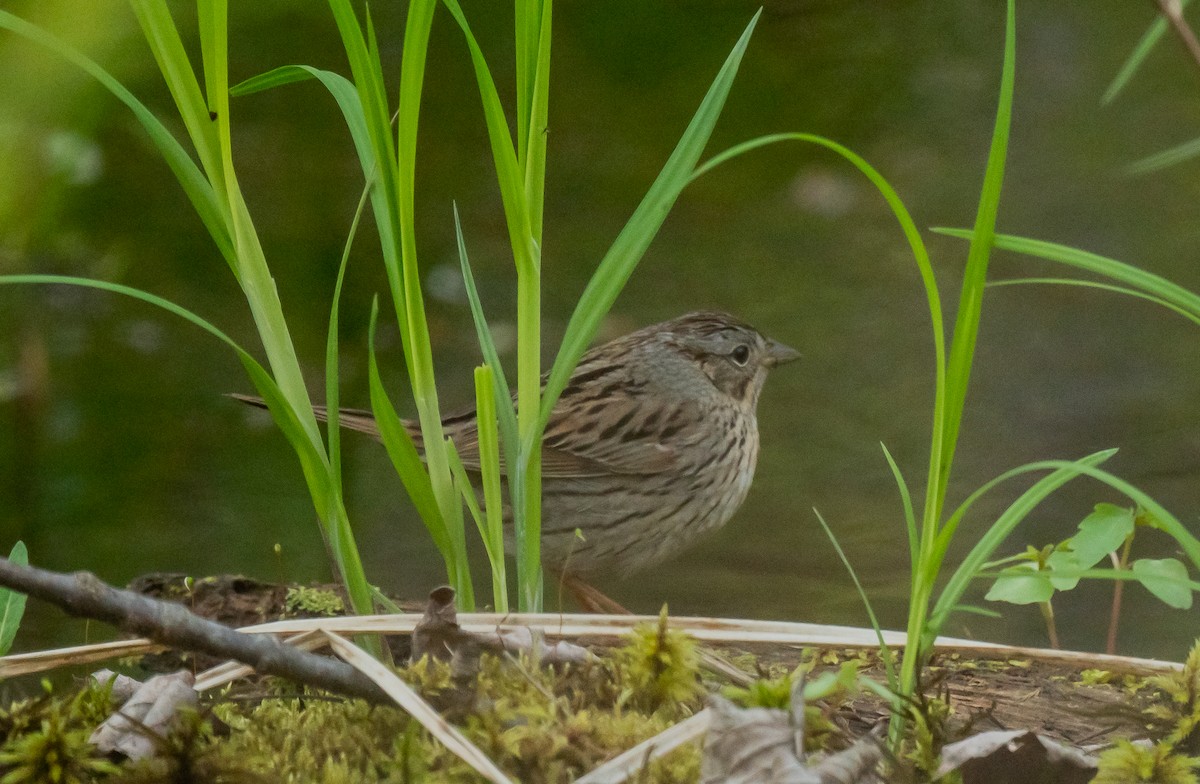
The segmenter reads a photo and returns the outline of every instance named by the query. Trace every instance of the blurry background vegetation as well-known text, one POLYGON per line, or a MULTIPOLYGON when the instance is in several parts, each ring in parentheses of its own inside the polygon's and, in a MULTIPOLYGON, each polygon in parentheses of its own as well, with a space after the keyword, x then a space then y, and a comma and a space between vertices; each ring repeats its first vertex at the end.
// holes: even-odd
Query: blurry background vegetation
MULTIPOLYGON (((725 308, 802 351, 802 361, 773 375, 760 407, 763 448, 751 498, 723 532, 651 573, 600 585, 636 611, 743 616, 861 625, 864 613, 810 510, 816 505, 834 526, 889 626, 903 626, 907 563, 900 503, 877 443, 885 442, 915 484, 924 473, 932 383, 927 318, 915 270, 890 212, 850 167, 813 147, 770 147, 706 176, 686 191, 609 319, 608 337, 697 308, 725 308)), ((273 580, 326 579, 327 564, 297 462, 268 419, 221 396, 250 386, 232 353, 198 329, 134 301, 75 288, 0 288, 0 549, 23 537, 36 565, 89 570, 116 584, 148 571, 241 572, 273 580)), ((767 7, 714 138, 713 151, 759 133, 807 129, 852 146, 891 179, 921 225, 964 225, 973 218, 999 80, 1002 10, 997 3, 773 1, 767 7)), ((1153 5, 1102 0, 1082 6, 1027 1, 1019 7, 1016 109, 999 230, 1078 246, 1123 260, 1200 290, 1198 162, 1138 178, 1123 173, 1129 162, 1192 137, 1200 130, 1200 79, 1174 38, 1166 39, 1116 104, 1102 109, 1098 98, 1154 14, 1153 5)), ((1146 303, 1081 289, 1019 287, 989 291, 951 503, 1009 466, 1120 446, 1110 467, 1200 528, 1200 344, 1194 326, 1146 303)), ((253 346, 253 326, 232 278, 184 197, 126 109, 74 68, 10 35, 0 38, 0 271, 88 275, 139 287, 181 303, 253 346)), ((546 347, 555 347, 564 321, 592 269, 663 162, 756 2, 556 2, 544 259, 546 347)), ((361 185, 361 172, 332 100, 310 82, 234 101, 235 160, 314 391, 320 389, 325 325, 338 258, 361 185)), ((455 257, 451 203, 456 199, 492 324, 510 323, 516 302, 508 243, 473 76, 461 37, 441 11, 433 32, 418 160, 418 221, 443 410, 473 402, 470 369, 479 359, 455 257)), ((346 438, 347 498, 370 578, 389 591, 418 598, 442 579, 440 560, 377 443, 346 438)), ((165 119, 174 112, 130 11, 121 1, 6 0, 3 6, 73 42, 125 82, 165 119)), ((233 6, 230 67, 233 82, 291 62, 348 72, 325 4, 266 0, 233 6)), ((366 406, 366 323, 371 295, 387 290, 369 232, 360 232, 342 305, 343 403, 366 406)), ((1179 657, 1200 627, 1131 587, 1122 628, 1122 652, 1179 657)), ((1008 548, 1066 537, 1096 501, 1121 499, 1082 479, 1041 509, 1008 548)), ((1104 636, 1109 584, 1064 595, 1056 604, 1065 645, 1096 648, 1104 636)), ((511 11, 504 3, 463 2, 497 74, 511 73, 511 11)), ((961 615, 947 632, 1040 644, 1044 635, 1036 609, 1005 607, 1002 621, 961 615)), ((85 625, 33 605, 18 649, 82 640, 85 625)), ((403 4, 371 5, 395 78, 403 4)), ((930 248, 948 286, 965 258, 966 243, 934 236, 930 248)), ((998 255, 994 276, 1057 274, 1048 264, 998 255)), ((393 325, 379 347, 397 385, 403 366, 393 325)), ((173 7, 184 30, 195 27, 182 1, 173 7)), ((1007 502, 1000 492, 978 514, 1007 502)))

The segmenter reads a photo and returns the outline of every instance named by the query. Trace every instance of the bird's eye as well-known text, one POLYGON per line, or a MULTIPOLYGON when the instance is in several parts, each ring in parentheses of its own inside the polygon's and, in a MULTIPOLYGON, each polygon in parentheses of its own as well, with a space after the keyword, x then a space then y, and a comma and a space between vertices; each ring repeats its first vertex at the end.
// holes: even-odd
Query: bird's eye
POLYGON ((739 345, 734 348, 730 355, 735 364, 739 366, 745 366, 749 360, 750 354, 750 348, 745 345, 739 345))

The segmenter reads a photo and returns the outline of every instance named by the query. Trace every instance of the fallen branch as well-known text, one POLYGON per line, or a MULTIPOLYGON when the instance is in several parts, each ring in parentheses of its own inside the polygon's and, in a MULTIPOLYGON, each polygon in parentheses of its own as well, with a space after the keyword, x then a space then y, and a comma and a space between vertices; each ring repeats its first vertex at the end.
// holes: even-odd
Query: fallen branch
POLYGON ((342 661, 297 650, 267 635, 244 634, 217 623, 200 618, 182 606, 111 587, 89 572, 65 574, 18 564, 0 557, 0 584, 31 596, 57 605, 72 615, 107 622, 125 631, 147 637, 157 643, 175 648, 241 661, 260 673, 274 675, 304 684, 376 702, 391 701, 379 687, 360 672, 342 661))

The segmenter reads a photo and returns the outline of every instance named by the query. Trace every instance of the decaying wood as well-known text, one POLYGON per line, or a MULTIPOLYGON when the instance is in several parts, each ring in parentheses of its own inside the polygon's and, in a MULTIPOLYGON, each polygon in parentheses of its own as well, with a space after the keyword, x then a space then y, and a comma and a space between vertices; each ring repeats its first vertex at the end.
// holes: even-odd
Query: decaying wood
POLYGON ((344 662, 294 649, 267 635, 247 635, 195 615, 179 604, 152 599, 129 591, 112 588, 87 571, 65 574, 13 563, 0 557, 0 584, 54 604, 73 615, 107 622, 125 631, 146 636, 161 644, 243 662, 261 673, 274 675, 339 693, 366 698, 378 702, 387 698, 371 680, 344 662))

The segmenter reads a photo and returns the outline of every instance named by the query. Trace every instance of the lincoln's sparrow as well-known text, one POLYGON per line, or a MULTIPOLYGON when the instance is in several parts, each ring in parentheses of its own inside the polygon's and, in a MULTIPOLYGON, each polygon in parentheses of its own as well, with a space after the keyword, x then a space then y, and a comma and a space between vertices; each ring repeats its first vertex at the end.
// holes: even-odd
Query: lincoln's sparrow
MULTIPOLYGON (((727 521, 745 499, 753 477, 759 446, 756 406, 768 369, 798 357, 797 351, 764 337, 754 328, 724 313, 696 312, 636 331, 585 353, 551 414, 543 439, 543 562, 549 568, 583 577, 603 572, 629 573, 669 557, 727 521)), ((469 471, 479 471, 475 411, 445 417, 443 425, 469 471)), ((379 437, 371 412, 347 410, 339 414, 340 425, 379 437)), ((406 424, 420 447, 419 426, 414 422, 406 424)))

